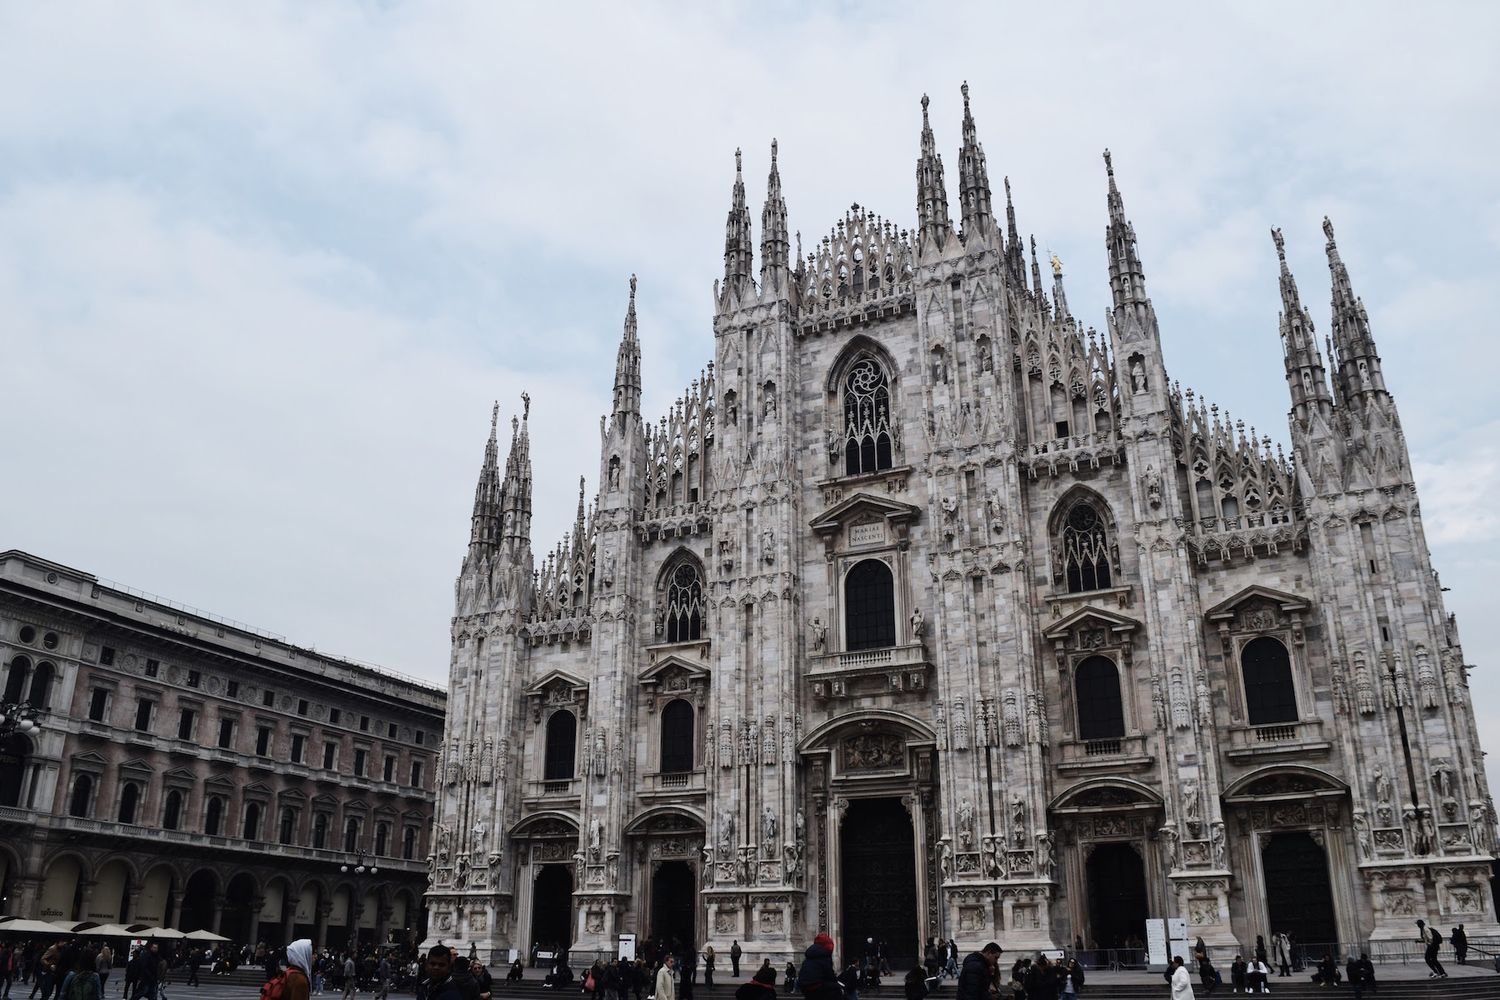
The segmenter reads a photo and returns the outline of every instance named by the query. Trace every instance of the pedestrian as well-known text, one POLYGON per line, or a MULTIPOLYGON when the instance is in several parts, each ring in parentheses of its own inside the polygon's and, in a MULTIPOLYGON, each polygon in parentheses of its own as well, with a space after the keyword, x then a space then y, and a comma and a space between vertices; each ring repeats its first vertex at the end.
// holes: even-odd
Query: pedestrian
POLYGON ((429 950, 424 968, 426 979, 421 985, 421 994, 427 1000, 474 1000, 473 996, 451 977, 454 962, 451 950, 442 944, 437 944, 429 950))
POLYGON ((656 975, 655 992, 654 996, 655 1000, 676 1000, 676 983, 673 972, 675 957, 669 953, 665 957, 656 975))
MULTIPOLYGON (((342 968, 343 980, 343 1000, 352 1000, 357 988, 357 968, 352 954, 346 951, 342 968)), ((450 974, 451 972, 451 957, 450 959, 450 974)))
POLYGON ((286 961, 283 976, 284 986, 282 1000, 309 1000, 311 989, 311 978, 314 964, 311 939, 303 938, 291 942, 286 949, 286 961))
POLYGON ((958 949, 955 941, 950 938, 944 947, 945 967, 944 971, 947 976, 956 978, 959 974, 958 949))
POLYGON ((714 950, 711 944, 705 946, 703 951, 704 971, 704 981, 705 989, 712 990, 714 985, 713 980, 716 958, 714 950))
MULTIPOLYGON (((789 995, 795 992, 797 987, 798 971, 793 962, 789 959, 786 965, 784 977, 784 992, 789 995)), ((765 959, 763 967, 770 969, 770 959, 765 959)), ((774 983, 774 969, 771 976, 774 983)))
POLYGON ((1269 993, 1269 980, 1271 973, 1270 967, 1263 961, 1258 960, 1251 966, 1250 985, 1253 991, 1258 984, 1258 992, 1269 993))
POLYGON ((1453 930, 1449 936, 1452 943, 1456 962, 1461 965, 1465 964, 1468 947, 1467 938, 1464 926, 1461 922, 1453 930))
POLYGON ((1356 990, 1356 1000, 1360 1000, 1366 990, 1372 993, 1377 991, 1377 985, 1374 967, 1367 953, 1362 952, 1357 963, 1359 978, 1356 990))
POLYGON ((8 1000, 14 975, 14 969, 16 956, 14 947, 8 942, 0 943, 0 1000, 8 1000))
POLYGON ((378 961, 376 976, 378 984, 376 994, 377 1000, 387 1000, 389 993, 392 970, 388 955, 382 955, 378 961))
POLYGON ((965 958, 959 975, 955 994, 956 1000, 989 1000, 991 984, 1003 950, 997 942, 990 942, 979 951, 971 954, 965 958))
POLYGON ((1419 940, 1424 946, 1424 960, 1430 970, 1429 978, 1447 978, 1446 971, 1438 959, 1438 955, 1442 939, 1441 933, 1435 928, 1427 926, 1424 920, 1419 919, 1415 922, 1419 930, 1419 940))
POLYGON ((1276 961, 1279 969, 1278 977, 1288 977, 1292 974, 1290 970, 1291 950, 1290 939, 1285 932, 1279 932, 1274 935, 1276 961))
POLYGON ((1244 990, 1248 993, 1247 981, 1248 966, 1241 955, 1237 954, 1231 966, 1231 973, 1232 993, 1238 993, 1244 990))
POLYGON ((797 990, 810 1000, 841 1000, 843 993, 833 962, 834 942, 826 932, 820 932, 804 953, 804 961, 795 979, 797 990))
POLYGON ((903 984, 904 996, 905 1000, 924 1000, 930 991, 923 967, 915 966, 906 974, 903 984))
POLYGON ((1174 955, 1173 958, 1169 981, 1171 985, 1171 1000, 1193 1000, 1193 993, 1189 973, 1180 955, 1174 955))
MULTIPOLYGON (((475 958, 469 964, 470 975, 475 985, 478 1000, 491 1000, 493 979, 483 962, 475 958)), ((380 987, 377 996, 380 1000, 387 1000, 390 985, 389 978, 389 962, 382 957, 379 968, 380 987)))
POLYGON ((99 978, 99 991, 102 998, 104 993, 108 978, 112 970, 113 962, 113 952, 106 942, 101 946, 95 959, 95 971, 99 978))
POLYGON ((137 970, 129 1000, 140 1000, 141 996, 153 1000, 157 998, 159 969, 158 947, 154 942, 137 952, 137 970))
POLYGON ((732 977, 737 980, 740 978, 740 960, 743 952, 736 938, 732 943, 730 951, 730 956, 732 977))
POLYGON ((185 985, 197 988, 201 985, 199 979, 199 971, 204 959, 203 949, 195 948, 189 954, 187 962, 189 973, 185 985))
POLYGON ((1211 963, 1207 951, 1203 946, 1200 938, 1195 953, 1201 982, 1205 989, 1207 995, 1211 995, 1221 982, 1221 978, 1211 963))
POLYGON ((775 1000, 776 994, 776 974, 773 968, 767 964, 758 969, 750 980, 739 986, 734 995, 735 1000, 775 1000))

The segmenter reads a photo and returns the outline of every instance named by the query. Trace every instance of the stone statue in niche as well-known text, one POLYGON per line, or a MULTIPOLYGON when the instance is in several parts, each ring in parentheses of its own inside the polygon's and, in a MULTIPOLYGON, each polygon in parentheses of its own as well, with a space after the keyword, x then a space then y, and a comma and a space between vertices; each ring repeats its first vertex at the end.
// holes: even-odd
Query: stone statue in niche
POLYGON ((939 864, 940 878, 944 883, 952 879, 952 847, 945 838, 939 845, 939 864))
POLYGON ((768 565, 774 562, 774 535, 771 528, 767 527, 762 529, 760 535, 762 561, 768 565))
POLYGON ((1420 693, 1422 708, 1435 709, 1439 704, 1438 682, 1435 670, 1431 663, 1430 656, 1425 647, 1418 646, 1414 653, 1416 667, 1418 687, 1420 693))
POLYGON ((1160 829, 1158 833, 1158 839, 1161 846, 1161 853, 1164 867, 1169 871, 1174 871, 1179 868, 1178 847, 1178 837, 1175 829, 1169 824, 1160 829))
POLYGON ((769 419, 775 415, 777 402, 776 395, 776 388, 774 382, 767 382, 763 389, 763 419, 769 419))
POLYGON ((617 557, 614 552, 610 552, 605 555, 602 581, 606 587, 612 586, 615 579, 617 561, 617 557))
POLYGON ((813 652, 821 652, 825 649, 827 632, 827 625, 821 622, 820 618, 815 617, 810 624, 811 641, 813 652))
POLYGON ((1147 382, 1144 364, 1140 356, 1133 356, 1130 362, 1130 372, 1133 394, 1141 394, 1147 392, 1147 382))
POLYGON ((720 856, 725 857, 732 855, 734 847, 734 816, 728 809, 721 811, 719 823, 719 838, 718 845, 720 856))
POLYGON ((911 635, 914 642, 919 643, 922 641, 925 629, 925 623, 921 608, 913 609, 910 619, 911 635))
POLYGON ((1211 826, 1211 838, 1213 861, 1215 867, 1221 870, 1227 869, 1227 846, 1225 828, 1223 821, 1215 821, 1211 826))
POLYGON ((972 801, 966 797, 959 802, 957 816, 959 844, 961 850, 967 851, 972 848, 973 838, 974 806, 972 801))
POLYGON ((1362 811, 1357 811, 1353 817, 1352 824, 1361 859, 1368 860, 1373 857, 1373 846, 1369 823, 1362 811))
POLYGON ((618 456, 613 456, 610 460, 608 466, 608 476, 609 488, 612 490, 618 489, 620 482, 620 470, 621 464, 618 456))
POLYGON ((1199 821, 1199 785, 1195 779, 1187 779, 1182 786, 1182 811, 1184 820, 1188 823, 1190 828, 1194 827, 1199 821))
POLYGON ((762 840, 765 854, 770 857, 774 852, 778 828, 776 815, 771 806, 767 805, 764 810, 762 818, 762 840))
POLYGON ((996 534, 1003 534, 1006 529, 1006 516, 1001 496, 998 490, 992 489, 986 494, 985 503, 987 516, 991 531, 996 534))
POLYGON ((1042 833, 1036 836, 1036 870, 1038 875, 1043 878, 1051 878, 1056 861, 1054 838, 1050 834, 1042 833))
POLYGON ((603 822, 597 815, 590 820, 589 829, 589 855, 591 861, 597 863, 600 857, 602 848, 603 822))
POLYGON ((1014 845, 1017 849, 1024 847, 1027 837, 1027 807, 1025 801, 1021 796, 1016 795, 1011 802, 1011 814, 1012 840, 1014 845))
POLYGON ((1153 508, 1159 508, 1163 501, 1161 476, 1153 467, 1148 465, 1144 477, 1144 483, 1147 502, 1153 508))

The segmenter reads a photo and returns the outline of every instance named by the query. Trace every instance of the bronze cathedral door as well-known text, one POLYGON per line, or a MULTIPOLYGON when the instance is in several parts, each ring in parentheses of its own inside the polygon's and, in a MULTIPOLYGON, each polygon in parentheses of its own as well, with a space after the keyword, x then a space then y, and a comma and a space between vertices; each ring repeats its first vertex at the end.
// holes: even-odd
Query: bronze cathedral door
POLYGON ((840 965, 863 958, 867 938, 886 943, 891 966, 907 969, 918 961, 918 905, 915 863, 915 841, 911 818, 899 797, 851 799, 845 813, 840 833, 842 918, 843 935, 835 961, 840 965))

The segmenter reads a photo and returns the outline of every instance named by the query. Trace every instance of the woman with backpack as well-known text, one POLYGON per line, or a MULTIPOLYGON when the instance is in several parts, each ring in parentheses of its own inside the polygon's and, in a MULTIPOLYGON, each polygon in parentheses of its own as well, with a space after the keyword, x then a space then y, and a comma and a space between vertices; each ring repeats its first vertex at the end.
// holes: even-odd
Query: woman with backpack
POLYGON ((262 987, 262 1000, 309 1000, 311 991, 311 976, 313 964, 311 939, 299 939, 286 947, 286 970, 262 987))

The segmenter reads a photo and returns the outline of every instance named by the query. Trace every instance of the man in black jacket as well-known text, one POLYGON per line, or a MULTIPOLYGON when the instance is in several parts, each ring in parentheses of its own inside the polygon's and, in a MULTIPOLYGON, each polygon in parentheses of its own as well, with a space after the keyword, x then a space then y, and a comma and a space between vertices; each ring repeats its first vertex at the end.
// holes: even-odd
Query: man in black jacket
POLYGON ((998 965, 1002 950, 998 943, 990 942, 978 952, 972 953, 964 959, 957 981, 955 1000, 989 1000, 991 986, 994 981, 994 972, 998 965))

